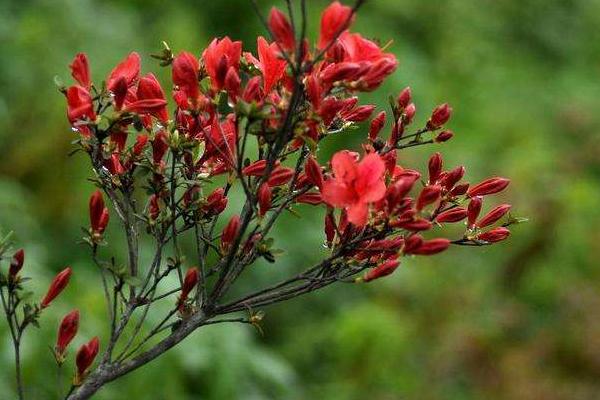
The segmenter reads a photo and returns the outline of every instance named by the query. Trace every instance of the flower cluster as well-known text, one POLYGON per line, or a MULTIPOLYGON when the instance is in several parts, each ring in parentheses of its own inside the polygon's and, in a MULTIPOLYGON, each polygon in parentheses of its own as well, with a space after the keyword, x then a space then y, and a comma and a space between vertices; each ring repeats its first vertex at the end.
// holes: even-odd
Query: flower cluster
MULTIPOLYGON (((398 66, 397 58, 386 47, 351 30, 360 1, 352 8, 335 1, 322 12, 319 37, 314 44, 297 29, 298 22, 275 7, 264 20, 270 38, 258 37, 254 55, 241 42, 225 37, 212 40, 202 52, 173 52, 165 42, 161 52, 152 56, 171 72, 171 82, 163 88, 153 73, 142 73, 140 56, 133 51, 102 80, 92 80, 86 54, 77 54, 70 66, 75 84, 61 88, 67 100, 67 119, 78 136, 77 144, 90 158, 96 190, 89 200, 90 227, 85 229, 84 241, 90 245, 94 262, 100 270, 111 329, 99 374, 86 386, 86 378, 100 345, 96 337, 77 351, 76 395, 85 399, 102 385, 156 357, 202 325, 233 320, 258 327, 262 315, 251 310, 316 290, 336 282, 369 282, 394 273, 404 256, 438 254, 453 245, 482 246, 502 241, 509 236, 508 226, 520 220, 509 215, 510 204, 499 205, 482 215, 483 199, 505 190, 510 180, 496 176, 473 185, 464 181, 465 167, 446 168, 439 152, 431 155, 425 174, 397 163, 399 151, 418 146, 437 145, 451 140, 455 133, 445 128, 454 110, 447 104, 437 105, 417 127, 417 109, 408 86, 390 99, 389 110, 377 110, 375 105, 361 103, 359 93, 376 90, 398 66), (237 299, 224 300, 227 292, 257 258, 275 262, 280 253, 271 230, 282 213, 310 212, 324 215, 324 242, 328 250, 319 263, 290 278, 237 299), (362 123, 369 128, 360 149, 342 149, 325 161, 319 151, 321 143, 362 123), (111 210, 120 221, 128 244, 126 261, 109 254, 103 261, 111 210), (144 337, 140 337, 146 318, 156 302, 169 298, 173 309, 144 337), (140 264, 139 248, 144 231, 157 249, 149 265, 140 264), (235 203, 228 200, 233 192, 243 193, 243 205, 225 221, 221 214, 235 203), (188 258, 179 242, 184 237, 194 238, 196 255, 188 258), (222 314, 250 311, 249 318, 212 320, 222 314), (155 336, 172 335, 147 350, 146 356, 139 356, 155 336), (452 237, 444 227, 451 224, 461 227, 452 237), (131 336, 123 343, 123 331, 131 336)), ((72 311, 62 321, 54 353, 59 365, 79 326, 79 311, 72 311)), ((68 283, 70 268, 58 275, 37 310, 45 309, 68 283)), ((5 282, 18 284, 24 253, 15 253, 5 282)))

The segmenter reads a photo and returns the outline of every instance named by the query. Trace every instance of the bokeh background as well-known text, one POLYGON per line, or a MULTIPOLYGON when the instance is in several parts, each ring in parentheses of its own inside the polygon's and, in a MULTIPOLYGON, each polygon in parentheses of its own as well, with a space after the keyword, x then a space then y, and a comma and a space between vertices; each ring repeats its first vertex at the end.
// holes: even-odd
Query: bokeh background
MULTIPOLYGON (((400 68, 377 93, 363 98, 385 107, 386 97, 412 85, 421 123, 435 105, 447 100, 456 110, 450 126, 456 133, 455 139, 439 147, 448 166, 466 164, 470 182, 498 173, 514 180, 503 200, 511 200, 518 215, 530 217, 530 222, 516 227, 509 241, 489 248, 454 248, 438 257, 407 259, 394 276, 371 285, 341 285, 267 309, 263 335, 243 325, 208 326, 162 358, 99 392, 97 399, 378 399, 538 399, 561 400, 600 398, 600 230, 600 0, 368 0, 357 19, 355 29, 382 42, 394 41, 390 49, 400 58, 400 68)), ((84 246, 77 243, 81 226, 87 224, 86 202, 92 188, 85 156, 68 156, 74 136, 66 122, 64 100, 52 82, 55 74, 70 82, 67 66, 77 51, 89 54, 94 78, 99 81, 132 49, 146 55, 142 70, 156 72, 168 82, 169 73, 147 57, 165 39, 175 51, 186 49, 199 54, 212 37, 225 35, 244 40, 246 49, 255 49, 255 35, 264 33, 247 0, 198 1, 180 0, 2 0, 0 4, 0 222, 5 232, 13 229, 18 246, 27 250, 26 271, 37 278, 34 286, 40 294, 53 274, 67 265, 75 267, 74 284, 43 318, 42 330, 28 332, 24 353, 25 375, 33 399, 55 398, 57 377, 50 352, 59 318, 76 304, 83 314, 77 345, 96 333, 105 338, 104 310, 95 269, 84 246)), ((277 265, 258 265, 247 276, 249 287, 320 257, 321 215, 312 215, 307 207, 304 219, 286 218, 277 232, 277 245, 288 251, 277 265)), ((0 399, 13 399, 12 351, 4 326, 0 324, 0 399)), ((340 147, 357 148, 365 133, 364 128, 330 141, 323 150, 323 157, 340 147)), ((432 148, 401 153, 402 164, 422 168, 432 148)), ((309 0, 310 32, 317 32, 319 13, 327 2, 309 0)), ((121 258, 123 251, 115 228, 112 250, 121 258)), ((264 12, 282 1, 260 0, 264 12)))

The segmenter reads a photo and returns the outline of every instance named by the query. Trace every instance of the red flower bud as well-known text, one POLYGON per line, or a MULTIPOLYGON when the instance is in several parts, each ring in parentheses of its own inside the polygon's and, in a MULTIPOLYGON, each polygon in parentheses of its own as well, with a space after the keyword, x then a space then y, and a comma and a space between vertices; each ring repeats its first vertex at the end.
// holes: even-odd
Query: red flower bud
POLYGON ((97 356, 99 349, 99 341, 98 337, 95 337, 87 343, 81 346, 78 351, 76 355, 77 374, 76 381, 77 384, 81 384, 88 370, 93 363, 96 356, 97 356))
POLYGON ((375 105, 364 105, 355 108, 347 113, 345 112, 341 114, 341 118, 347 121, 354 122, 360 122, 364 121, 370 117, 375 108, 375 105))
POLYGON ((234 101, 236 100, 239 94, 241 87, 241 80, 237 71, 235 67, 231 66, 226 74, 224 82, 224 86, 230 97, 234 101))
POLYGON ((429 160, 428 166, 429 176, 429 184, 433 184, 437 182, 439 178, 442 171, 443 166, 443 162, 440 152, 435 152, 437 153, 433 154, 429 160))
POLYGON ((404 253, 408 254, 412 254, 413 251, 420 247, 423 242, 423 237, 417 234, 414 234, 405 239, 404 248, 404 253))
POLYGON ((323 186, 324 180, 321 167, 315 158, 311 155, 308 156, 305 166, 305 170, 308 181, 319 188, 321 190, 323 186))
POLYGON ((437 201, 440 197, 441 191, 441 187, 438 185, 430 185, 425 187, 424 187, 419 196, 417 200, 416 207, 417 211, 421 211, 424 207, 437 201))
POLYGON ((502 241, 506 239, 510 235, 510 231, 504 227, 497 227, 487 232, 483 233, 478 236, 478 239, 486 242, 493 243, 502 241))
POLYGON ((477 219, 480 213, 482 205, 482 201, 481 197, 475 197, 473 198, 472 198, 468 206, 468 227, 470 228, 474 226, 477 219))
POLYGON ((368 136, 371 141, 375 141, 383 127, 384 127, 386 118, 386 113, 385 111, 381 111, 371 122, 369 131, 368 136))
POLYGON ((125 173, 125 170, 122 164, 121 165, 120 157, 118 153, 113 153, 109 159, 105 161, 105 166, 112 175, 121 175, 125 173))
POLYGON ((406 124, 410 124, 412 121, 416 113, 416 107, 414 103, 410 103, 405 109, 404 114, 404 119, 406 122, 406 124))
POLYGON ((445 130, 438 134, 434 140, 437 143, 442 143, 447 141, 451 139, 454 135, 454 133, 453 132, 449 130, 445 130))
POLYGON ((283 185, 290 181, 295 173, 294 169, 280 166, 274 169, 269 177, 268 182, 269 186, 274 187, 283 185))
POLYGON ((432 228, 433 224, 429 221, 423 218, 420 218, 400 223, 398 226, 406 230, 415 232, 428 230, 432 228))
POLYGON ((132 153, 134 157, 139 157, 142 153, 144 149, 148 142, 148 136, 145 134, 141 134, 136 137, 136 142, 133 147, 132 152, 132 153))
POLYGON ((332 213, 328 212, 325 217, 324 228, 327 243, 330 244, 332 243, 335 237, 336 231, 336 225, 334 217, 332 213))
POLYGON ((445 124, 449 120, 452 113, 452 108, 446 103, 442 104, 434 109, 430 118, 427 124, 427 128, 431 130, 437 129, 445 124))
POLYGON ((246 176, 262 176, 266 168, 267 164, 267 160, 259 160, 255 162, 242 169, 242 174, 246 176))
POLYGON ((217 188, 208 196, 206 200, 206 204, 201 208, 205 213, 215 215, 219 214, 224 211, 227 205, 228 199, 225 197, 223 188, 217 188))
POLYGON ((90 221, 92 233, 98 235, 102 235, 109 221, 109 215, 108 210, 105 206, 102 194, 100 190, 96 190, 90 198, 89 203, 89 207, 90 221))
POLYGON ((79 310, 73 310, 68 314, 64 317, 59 327, 56 345, 55 348, 55 352, 58 364, 62 364, 67 346, 68 346, 75 336, 78 330, 79 324, 79 310))
POLYGON ((397 99, 397 104, 400 109, 404 109, 410 104, 412 96, 411 89, 410 87, 405 87, 400 93, 397 99))
POLYGON ((339 63, 331 64, 324 68, 320 75, 321 80, 326 83, 331 83, 339 81, 350 80, 356 76, 361 72, 362 68, 360 64, 353 62, 341 62, 339 63))
POLYGON ((223 229, 221 237, 221 249, 224 253, 227 251, 237 236, 239 232, 240 226, 240 219, 239 215, 234 215, 229 221, 227 225, 223 229))
POLYGON ((153 163, 156 165, 160 164, 165 154, 169 147, 167 140, 167 135, 164 130, 160 130, 155 136, 152 142, 153 163))
POLYGON ((159 217, 160 213, 160 207, 158 195, 154 194, 149 198, 148 209, 148 214, 151 220, 155 220, 159 217))
POLYGON ((272 194, 271 189, 267 183, 263 183, 258 190, 258 196, 259 212, 260 216, 264 216, 267 211, 271 208, 271 204, 272 194))
POLYGON ((278 42, 282 49, 290 51, 294 51, 295 47, 295 34, 288 19, 280 10, 275 7, 273 7, 270 12, 268 21, 269 29, 273 35, 274 39, 278 42))
POLYGON ((500 219, 511 209, 511 205, 507 204, 503 204, 498 206, 493 209, 480 220, 476 224, 479 228, 483 228, 493 224, 500 219))
POLYGON ((305 194, 300 195, 296 198, 296 202, 299 203, 314 205, 318 205, 322 203, 323 202, 322 195, 319 193, 303 193, 305 194))
POLYGON ((434 239, 423 241, 419 247, 412 251, 412 254, 419 255, 431 255, 439 253, 447 249, 451 243, 448 239, 441 238, 437 239, 434 239))
POLYGON ((470 188, 467 193, 468 197, 481 196, 488 195, 497 193, 502 191, 509 185, 510 181, 509 179, 498 177, 494 177, 486 180, 470 188))
POLYGON ((19 272, 22 268, 24 263, 24 258, 25 254, 23 249, 18 249, 14 254, 12 258, 10 263, 8 275, 10 279, 14 281, 17 276, 19 272))
POLYGON ((468 190, 469 189, 469 185, 468 183, 464 183, 454 187, 450 192, 449 194, 453 197, 460 196, 464 195, 468 190))
POLYGON ((72 271, 69 266, 62 271, 58 274, 55 277, 51 283, 47 292, 45 296, 41 302, 41 308, 45 308, 49 306, 52 301, 63 291, 69 282, 72 271))
POLYGON ((442 186, 447 190, 451 190, 454 186, 457 183, 461 180, 465 173, 465 169, 463 166, 459 166, 450 171, 444 175, 442 179, 440 179, 442 186))
POLYGON ((197 285, 199 276, 199 272, 197 268, 190 268, 186 273, 182 287, 179 302, 180 305, 184 303, 188 296, 191 292, 197 285))
POLYGON ((395 258, 386 261, 375 268, 366 273, 363 279, 366 283, 383 277, 392 274, 398 267, 401 263, 395 258))
POLYGON ((458 208, 454 208, 441 213, 435 218, 436 222, 441 223, 452 223, 461 221, 467 217, 468 212, 465 208, 459 207, 458 208))

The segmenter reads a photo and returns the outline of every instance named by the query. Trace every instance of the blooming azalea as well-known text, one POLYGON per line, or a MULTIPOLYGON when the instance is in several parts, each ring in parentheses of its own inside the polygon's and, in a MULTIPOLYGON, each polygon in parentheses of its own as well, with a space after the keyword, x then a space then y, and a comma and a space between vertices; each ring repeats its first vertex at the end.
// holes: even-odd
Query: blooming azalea
POLYGON ((367 222, 369 203, 378 201, 385 195, 386 187, 383 179, 385 171, 385 164, 379 155, 374 153, 368 154, 359 162, 347 151, 341 151, 335 154, 331 162, 333 177, 326 180, 323 186, 323 200, 332 206, 346 209, 348 213, 348 220, 358 226, 364 226, 367 222))

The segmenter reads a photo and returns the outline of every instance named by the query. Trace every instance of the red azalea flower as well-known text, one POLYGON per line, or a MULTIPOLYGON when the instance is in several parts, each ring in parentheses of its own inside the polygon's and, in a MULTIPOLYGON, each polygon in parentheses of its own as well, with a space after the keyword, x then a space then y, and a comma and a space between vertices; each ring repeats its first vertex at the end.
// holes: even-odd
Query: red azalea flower
POLYGON ((87 89, 91 88, 91 81, 89 67, 87 57, 84 53, 78 53, 74 58, 72 62, 69 66, 72 72, 72 77, 83 87, 87 89))
POLYGON ((66 93, 67 101, 67 114, 69 121, 73 124, 79 120, 88 119, 93 121, 97 118, 94 110, 91 96, 88 90, 81 86, 76 85, 68 88, 66 93))
POLYGON ((223 88, 227 72, 231 66, 238 72, 242 48, 242 41, 232 41, 228 36, 222 39, 214 39, 205 50, 203 54, 204 65, 208 74, 211 79, 211 83, 214 90, 217 91, 223 88))
POLYGON ((385 171, 385 164, 378 154, 372 153, 366 156, 359 162, 347 151, 340 151, 334 155, 331 163, 334 177, 324 181, 323 192, 323 201, 335 207, 341 207, 347 210, 349 221, 358 226, 363 226, 367 223, 368 211, 368 204, 380 200, 385 195, 386 187, 383 179, 385 171))
POLYGON ((117 65, 112 71, 107 80, 107 87, 110 92, 115 92, 118 86, 120 81, 124 82, 126 87, 132 86, 139 76, 141 66, 140 57, 137 52, 132 52, 127 57, 127 58, 117 65))
POLYGON ((339 1, 335 1, 326 8, 322 14, 320 29, 320 34, 318 44, 318 49, 323 49, 329 45, 331 41, 335 39, 336 35, 340 34, 350 26, 353 21, 352 9, 350 7, 342 5, 339 1))
POLYGON ((263 89, 266 96, 271 90, 281 79, 285 71, 286 61, 280 58, 280 51, 276 43, 269 44, 262 36, 258 38, 258 53, 259 57, 258 62, 256 65, 262 73, 263 77, 263 89))
POLYGON ((182 52, 174 58, 172 65, 172 77, 173 83, 179 87, 194 103, 199 95, 198 79, 199 69, 199 63, 197 58, 192 54, 188 52, 182 52))
POLYGON ((73 310, 68 314, 64 317, 59 327, 57 341, 55 348, 58 363, 61 362, 64 356, 66 349, 69 344, 73 339, 78 331, 79 323, 79 310, 73 310))
MULTIPOLYGON (((144 101, 157 100, 156 107, 148 108, 147 111, 157 117, 160 121, 165 122, 168 120, 168 113, 167 113, 165 96, 162 88, 156 77, 151 73, 149 73, 141 78, 140 78, 137 90, 137 96, 138 102, 144 101)), ((131 108, 131 105, 127 107, 131 108)))
POLYGON ((275 39, 278 42, 282 49, 293 52, 295 49, 295 34, 289 21, 285 14, 275 7, 273 7, 270 12, 268 22, 269 28, 275 39))

